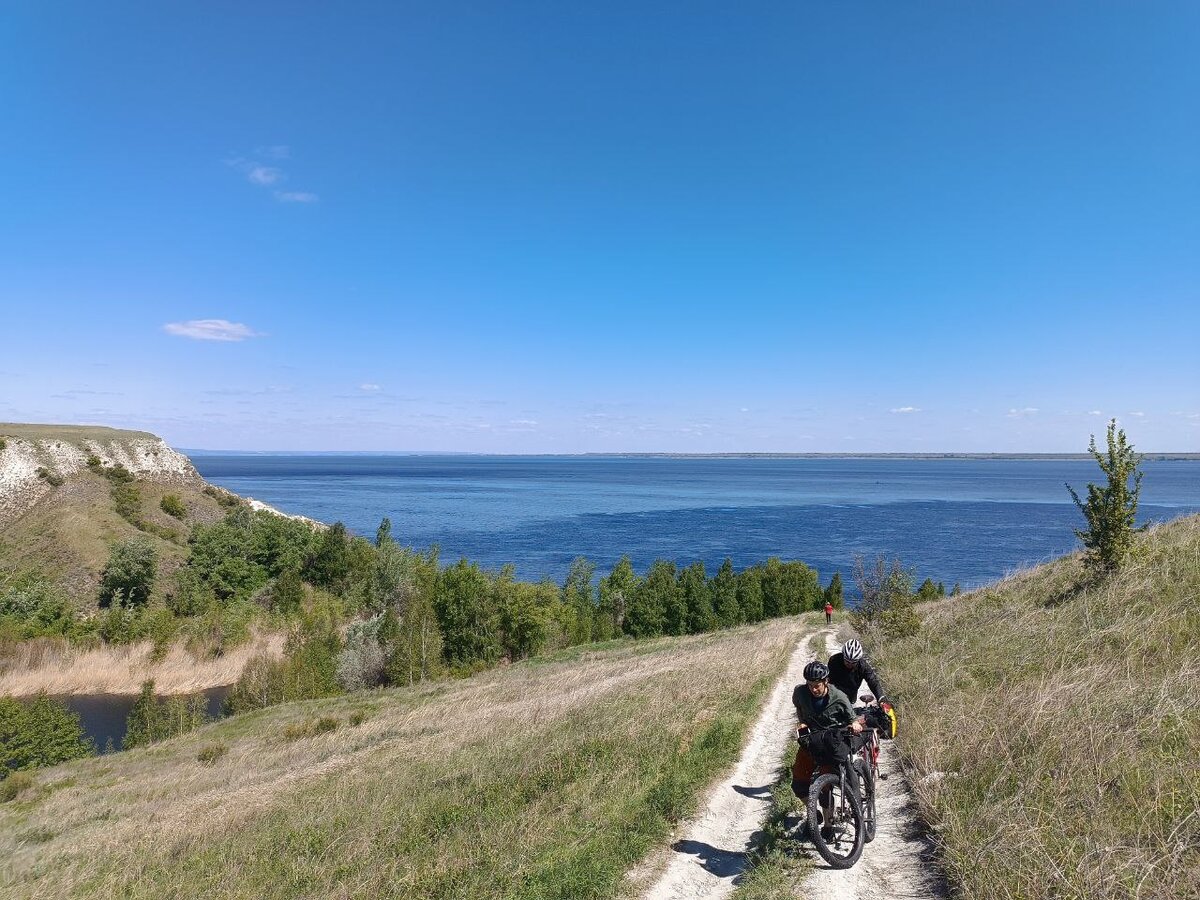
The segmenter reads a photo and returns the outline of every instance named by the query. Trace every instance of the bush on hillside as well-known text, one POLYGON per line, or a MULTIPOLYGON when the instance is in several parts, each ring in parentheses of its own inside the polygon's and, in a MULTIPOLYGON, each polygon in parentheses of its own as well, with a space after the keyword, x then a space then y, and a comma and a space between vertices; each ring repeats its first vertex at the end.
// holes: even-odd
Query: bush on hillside
POLYGON ((65 479, 57 473, 50 470, 45 467, 37 467, 36 472, 38 478, 44 481, 52 487, 58 487, 65 483, 65 479))
POLYGON ((173 494, 165 494, 161 499, 160 504, 160 508, 167 514, 177 519, 182 520, 187 516, 187 509, 181 498, 177 495, 173 494))
POLYGON ((344 648, 337 657, 336 672, 337 681, 344 691, 355 691, 379 686, 385 683, 388 660, 392 652, 391 646, 382 638, 380 633, 384 618, 382 614, 369 619, 352 623, 346 631, 344 648))
POLYGON ((920 629, 920 618, 914 608, 916 600, 912 589, 913 573, 903 567, 898 559, 887 560, 880 555, 870 564, 860 555, 855 562, 855 580, 861 596, 861 603, 850 617, 854 628, 863 632, 877 630, 884 639, 897 639, 915 634, 920 629))
POLYGON ((1089 451, 1106 477, 1105 486, 1088 483, 1085 503, 1068 483, 1067 488, 1073 500, 1087 521, 1087 529, 1074 531, 1087 550, 1087 560, 1092 570, 1111 571, 1117 570, 1130 554, 1136 533, 1146 528, 1134 528, 1143 473, 1138 469, 1142 458, 1127 441, 1125 433, 1113 418, 1107 428, 1107 451, 1103 454, 1098 451, 1094 434, 1090 438, 1089 451))
POLYGON ((0 697, 0 776, 14 771, 39 768, 95 754, 95 746, 84 734, 77 716, 62 703, 47 697, 43 694, 28 703, 9 697, 0 697))
POLYGON ((281 703, 336 695, 341 692, 337 677, 338 656, 342 648, 336 612, 328 603, 314 605, 290 635, 282 659, 261 655, 250 660, 225 702, 226 711, 232 714, 281 703))
POLYGON ((118 606, 133 606, 143 604, 149 599, 156 578, 158 557, 155 547, 145 537, 137 537, 130 540, 116 543, 112 548, 108 562, 102 573, 99 591, 99 602, 101 607, 118 606))

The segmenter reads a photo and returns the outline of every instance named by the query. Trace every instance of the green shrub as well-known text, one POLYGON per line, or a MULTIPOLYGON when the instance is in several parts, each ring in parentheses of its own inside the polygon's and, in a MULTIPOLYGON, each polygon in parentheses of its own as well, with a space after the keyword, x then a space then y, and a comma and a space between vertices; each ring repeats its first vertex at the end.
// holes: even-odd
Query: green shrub
POLYGON ((172 494, 166 494, 161 498, 160 505, 161 509, 167 514, 177 519, 182 520, 187 516, 187 509, 182 500, 178 495, 172 494))
POLYGON ((33 701, 25 702, 9 697, 0 697, 0 773, 37 768, 95 754, 95 745, 84 734, 77 716, 60 702, 39 694, 33 701))
POLYGON ((110 492, 116 512, 124 519, 139 529, 143 528, 144 524, 140 515, 141 499, 140 491, 135 485, 125 482, 119 482, 114 484, 110 492))
POLYGON ((220 506, 229 510, 232 510, 241 506, 242 502, 240 498, 234 494, 211 485, 207 485, 203 490, 203 493, 217 501, 220 506))
POLYGON ((1134 528, 1143 473, 1138 469, 1142 458, 1127 441, 1124 429, 1118 430, 1114 418, 1107 428, 1107 453, 1101 454, 1097 449, 1095 435, 1091 436, 1089 451, 1106 477, 1106 483, 1103 487, 1088 483, 1085 503, 1068 483, 1067 488, 1074 502, 1086 519, 1088 528, 1075 532, 1087 550, 1087 560, 1092 570, 1113 571, 1120 567, 1130 553, 1136 533, 1146 528, 1134 528))
POLYGON ((0 438, 0 451, 4 451, 7 447, 7 443, 4 438, 0 438))
POLYGON ((45 467, 37 467, 36 472, 38 478, 44 481, 52 487, 58 487, 65 483, 65 479, 57 473, 50 470, 45 467))
POLYGON ((102 467, 102 459, 94 453, 90 453, 86 460, 86 466, 97 473, 102 467))
POLYGON ((336 730, 340 725, 340 721, 337 717, 323 716, 317 720, 313 728, 315 734, 319 734, 328 733, 336 730))
POLYGON ((29 772, 21 771, 11 773, 0 782, 0 803, 10 802, 31 788, 34 784, 34 778, 29 772))
POLYGON ((226 712, 233 714, 285 702, 331 696, 342 693, 336 675, 337 660, 341 647, 336 615, 328 606, 319 605, 307 614, 289 637, 282 660, 261 655, 250 660, 225 702, 226 712))
POLYGON ((354 727, 360 726, 366 719, 366 715, 360 711, 355 711, 349 718, 349 724, 354 727))
POLYGON ((108 562, 102 574, 99 592, 99 602, 102 607, 113 605, 130 606, 144 604, 149 598, 156 578, 158 555, 156 549, 146 538, 138 537, 117 543, 112 548, 108 562))
POLYGON ((206 698, 201 694, 160 698, 155 695, 153 679, 143 683, 141 693, 127 719, 127 731, 121 747, 126 750, 184 734, 208 722, 206 698))
POLYGON ((227 753, 228 749, 224 744, 218 743, 214 743, 203 746, 197 755, 197 760, 201 763, 207 765, 212 765, 227 753))
POLYGON ((869 564, 860 556, 855 561, 855 578, 862 600, 850 617, 852 626, 860 632, 878 631, 884 639, 894 639, 913 635, 920 629, 921 620, 915 609, 916 598, 912 591, 913 576, 911 571, 903 568, 897 558, 887 562, 881 555, 869 564))

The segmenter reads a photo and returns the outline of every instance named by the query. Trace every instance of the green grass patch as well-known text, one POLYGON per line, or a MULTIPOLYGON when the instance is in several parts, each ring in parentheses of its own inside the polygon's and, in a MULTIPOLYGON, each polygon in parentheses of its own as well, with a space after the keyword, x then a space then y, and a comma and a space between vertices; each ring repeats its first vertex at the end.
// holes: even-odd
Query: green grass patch
POLYGON ((922 609, 924 622, 917 636, 885 645, 876 657, 900 713, 899 744, 912 771, 919 803, 940 844, 947 875, 963 897, 1175 898, 1200 895, 1200 785, 1195 762, 1200 756, 1200 708, 1195 701, 1195 678, 1200 669, 1200 517, 1189 517, 1140 535, 1132 563, 1118 573, 1097 579, 1085 571, 1078 556, 1062 559, 976 592, 922 609))

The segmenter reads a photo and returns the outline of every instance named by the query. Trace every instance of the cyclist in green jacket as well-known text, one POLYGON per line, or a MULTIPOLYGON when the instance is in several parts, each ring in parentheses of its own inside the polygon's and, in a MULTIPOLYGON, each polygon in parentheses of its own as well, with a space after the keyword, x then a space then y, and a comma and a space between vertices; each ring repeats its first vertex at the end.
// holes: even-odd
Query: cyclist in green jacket
MULTIPOLYGON (((850 699, 838 688, 829 683, 829 669, 824 663, 814 661, 805 666, 804 673, 805 683, 794 688, 792 699, 799 721, 798 735, 803 735, 806 731, 832 729, 847 726, 855 735, 863 733, 864 725, 857 717, 850 699)), ((801 741, 792 768, 792 789, 797 797, 807 798, 813 774, 819 765, 801 741)), ((858 791, 857 779, 852 768, 848 773, 851 789, 858 791)), ((822 827, 822 835, 829 839, 833 832, 830 825, 822 827)), ((833 771, 832 767, 827 764, 820 767, 824 771, 833 771)))

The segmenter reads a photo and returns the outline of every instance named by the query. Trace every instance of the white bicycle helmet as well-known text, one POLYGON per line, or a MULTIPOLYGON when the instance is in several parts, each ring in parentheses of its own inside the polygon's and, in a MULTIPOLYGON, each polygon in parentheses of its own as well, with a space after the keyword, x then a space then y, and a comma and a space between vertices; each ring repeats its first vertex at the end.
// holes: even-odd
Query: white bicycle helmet
POLYGON ((864 657, 864 651, 860 642, 856 639, 851 639, 844 644, 842 650, 843 658, 847 661, 858 661, 864 657))

